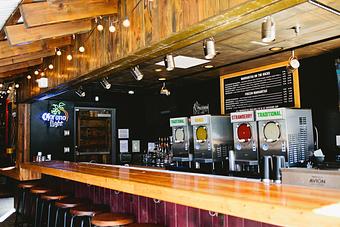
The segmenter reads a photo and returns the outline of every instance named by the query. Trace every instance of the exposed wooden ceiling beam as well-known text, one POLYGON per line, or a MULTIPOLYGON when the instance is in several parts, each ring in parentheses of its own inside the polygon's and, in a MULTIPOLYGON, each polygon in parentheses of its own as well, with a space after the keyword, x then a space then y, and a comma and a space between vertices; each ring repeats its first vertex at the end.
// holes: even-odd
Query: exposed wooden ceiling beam
POLYGON ((53 56, 55 55, 55 53, 54 49, 49 49, 51 50, 47 50, 36 52, 31 53, 23 55, 11 57, 11 58, 0 59, 0 67, 4 66, 8 66, 14 64, 25 62, 36 59, 41 58, 43 58, 53 56))
POLYGON ((9 80, 13 79, 14 77, 18 77, 18 74, 21 74, 26 72, 30 70, 30 68, 20 68, 22 69, 12 70, 14 71, 9 71, 2 73, 0 73, 0 79, 9 80))
POLYGON ((0 67, 0 73, 4 73, 18 69, 26 68, 31 67, 37 65, 39 65, 43 63, 43 59, 41 58, 37 59, 36 59, 20 63, 12 64, 13 65, 4 66, 0 67))
POLYGON ((0 60, 3 59, 13 58, 17 57, 20 58, 20 56, 25 56, 26 54, 30 54, 38 52, 45 50, 53 50, 57 47, 59 47, 66 46, 71 44, 71 38, 69 37, 64 37, 62 38, 45 40, 43 41, 39 41, 31 43, 26 45, 14 46, 10 45, 8 41, 0 41, 0 60))
POLYGON ((8 39, 11 45, 16 45, 41 40, 66 36, 74 34, 84 33, 90 31, 92 27, 91 20, 80 20, 61 23, 42 26, 31 28, 27 28, 22 24, 14 25, 10 26, 6 26, 5 31, 8 39))
POLYGON ((20 6, 20 11, 25 23, 26 27, 32 27, 45 25, 76 20, 88 18, 92 18, 97 16, 115 14, 117 13, 117 0, 88 0, 84 2, 83 0, 69 0, 67 1, 59 1, 41 2, 29 4, 25 4, 20 6))

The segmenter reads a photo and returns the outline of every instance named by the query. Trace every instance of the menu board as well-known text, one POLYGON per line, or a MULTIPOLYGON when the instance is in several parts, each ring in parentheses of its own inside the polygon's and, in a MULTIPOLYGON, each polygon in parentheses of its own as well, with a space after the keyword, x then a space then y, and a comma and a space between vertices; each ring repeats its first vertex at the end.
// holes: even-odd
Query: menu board
POLYGON ((221 76, 221 106, 222 114, 239 111, 283 107, 300 107, 298 77, 298 70, 291 71, 287 69, 287 62, 280 63, 227 75, 221 76))
POLYGON ((340 112, 340 58, 339 58, 337 59, 336 60, 336 71, 337 75, 338 87, 338 97, 339 95, 338 100, 338 107, 340 112))

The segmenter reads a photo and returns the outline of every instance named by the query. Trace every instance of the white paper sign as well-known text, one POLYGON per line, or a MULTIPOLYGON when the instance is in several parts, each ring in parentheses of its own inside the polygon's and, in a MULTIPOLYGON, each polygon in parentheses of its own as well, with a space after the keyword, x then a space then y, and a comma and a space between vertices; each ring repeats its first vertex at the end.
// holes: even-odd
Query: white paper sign
POLYGON ((129 129, 118 129, 118 138, 121 139, 128 139, 129 137, 129 129))
POLYGON ((132 152, 135 153, 139 153, 140 151, 140 141, 138 140, 132 140, 132 152))
POLYGON ((128 145, 128 140, 120 140, 120 153, 125 153, 129 152, 128 145))

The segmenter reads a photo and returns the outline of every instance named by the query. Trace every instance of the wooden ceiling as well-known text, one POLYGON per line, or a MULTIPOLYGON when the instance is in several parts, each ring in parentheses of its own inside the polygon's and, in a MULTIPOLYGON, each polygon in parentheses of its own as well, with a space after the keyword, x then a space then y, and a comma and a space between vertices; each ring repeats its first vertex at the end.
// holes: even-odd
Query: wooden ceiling
POLYGON ((24 72, 31 71, 33 67, 43 64, 43 59, 55 55, 55 49, 64 47, 72 44, 72 35, 79 34, 91 31, 92 27, 92 19, 104 15, 113 15, 117 13, 117 0, 87 0, 86 4, 81 0, 49 0, 45 1, 37 0, 22 0, 18 6, 6 21, 5 25, 0 30, 0 80, 11 80, 24 72), (23 23, 18 23, 20 17, 23 19, 23 23))
MULTIPOLYGON (((191 82, 194 80, 204 80, 233 72, 252 68, 287 60, 290 56, 293 49, 298 58, 304 58, 322 54, 322 53, 336 51, 340 49, 340 17, 332 13, 308 3, 305 3, 280 12, 273 15, 276 25, 276 40, 268 45, 261 45, 255 42, 261 42, 261 26, 262 20, 258 20, 240 27, 224 32, 214 37, 216 49, 219 53, 209 64, 215 67, 211 69, 206 69, 202 65, 186 69, 181 69, 177 68, 170 72, 166 71, 164 67, 154 64, 163 60, 163 56, 154 59, 140 64, 140 69, 143 73, 144 77, 142 81, 136 81, 128 70, 113 74, 109 78, 110 82, 116 86, 128 87, 138 89, 146 89, 161 86, 157 78, 164 77, 167 79, 169 84, 174 83, 178 83, 186 81, 191 82), (283 47, 283 51, 273 52, 269 50, 272 47, 283 47), (293 27, 300 26, 300 31, 297 35, 293 27), (161 72, 156 72, 155 69, 161 69, 161 72)), ((199 42, 174 52, 174 56, 181 55, 204 59, 202 42, 199 42)), ((340 8, 340 1, 329 1, 326 3, 334 8, 340 8)))

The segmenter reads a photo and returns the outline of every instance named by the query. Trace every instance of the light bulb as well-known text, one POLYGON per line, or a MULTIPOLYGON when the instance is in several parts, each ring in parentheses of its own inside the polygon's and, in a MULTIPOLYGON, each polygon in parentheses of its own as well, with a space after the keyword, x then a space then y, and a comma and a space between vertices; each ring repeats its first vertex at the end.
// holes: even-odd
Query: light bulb
POLYGON ((15 88, 19 88, 21 86, 19 84, 15 84, 15 88))
POLYGON ((61 50, 57 50, 56 54, 59 56, 63 55, 62 54, 61 50))
POLYGON ((126 28, 130 26, 130 22, 128 18, 124 19, 123 23, 122 23, 125 28, 126 26, 126 28))
POLYGON ((51 70, 54 68, 53 64, 49 64, 48 68, 51 70))
POLYGON ((133 95, 134 93, 134 91, 133 90, 129 90, 128 93, 128 94, 133 95))
POLYGON ((7 90, 8 95, 10 92, 10 90, 7 90))
POLYGON ((35 75, 38 75, 39 73, 38 69, 37 71, 36 69, 34 72, 35 75))
POLYGON ((0 88, 4 87, 3 86, 2 82, 1 84, 0 82, 0 88))
POLYGON ((67 60, 71 61, 73 58, 71 54, 68 54, 67 56, 67 60))
POLYGON ((27 75, 27 79, 30 80, 31 79, 31 75, 27 75))
POLYGON ((109 31, 112 33, 114 33, 116 30, 115 26, 112 24, 109 26, 109 31))
POLYGON ((104 28, 103 25, 99 24, 97 26, 97 30, 99 31, 103 31, 104 28))
POLYGON ((78 50, 80 50, 78 51, 82 53, 86 51, 85 50, 84 46, 80 46, 78 50))
POLYGON ((45 72, 41 72, 41 76, 44 77, 45 76, 45 72))

